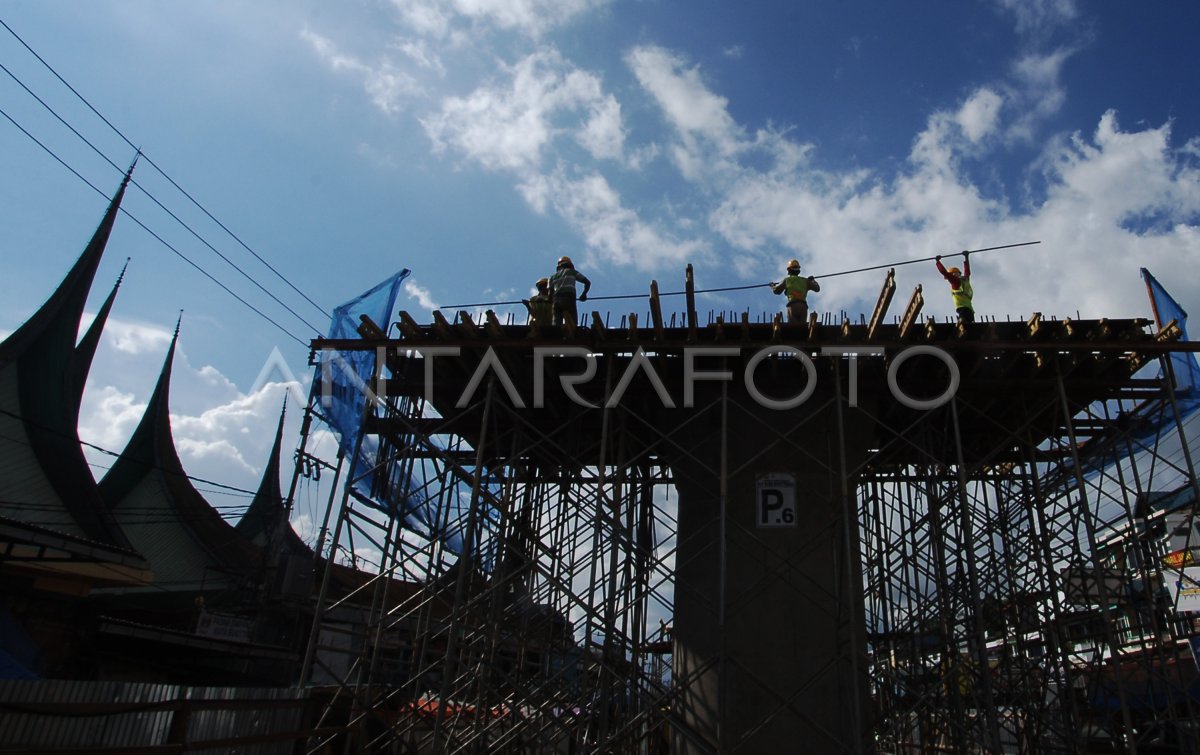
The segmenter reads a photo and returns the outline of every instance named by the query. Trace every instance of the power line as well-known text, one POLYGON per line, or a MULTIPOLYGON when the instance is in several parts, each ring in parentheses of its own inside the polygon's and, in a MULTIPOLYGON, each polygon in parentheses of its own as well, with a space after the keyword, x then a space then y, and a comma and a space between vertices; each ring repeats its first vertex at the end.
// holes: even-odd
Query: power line
MULTIPOLYGON (((61 437, 78 442, 82 445, 117 459, 128 458, 124 452, 119 453, 89 442, 84 441, 77 436, 62 432, 29 419, 20 414, 0 408, 0 413, 37 428, 61 437)), ((257 492, 217 482, 183 473, 179 473, 156 464, 143 464, 147 467, 174 474, 179 474, 189 480, 215 486, 222 489, 252 496, 256 496, 257 492)), ((4 440, 32 447, 32 443, 8 436, 0 436, 4 440)), ((137 462, 136 458, 131 460, 137 462)))
MULTIPOLYGON (((321 333, 320 329, 310 323, 302 316, 276 296, 229 258, 210 243, 175 213, 164 205, 148 190, 135 179, 131 179, 133 184, 138 188, 153 202, 199 241, 264 293, 316 333, 321 333)), ((120 172, 122 169, 40 97, 34 92, 9 69, 0 62, 0 68, 63 125, 111 166, 120 172)), ((142 154, 139 149, 137 154, 142 154)))
MULTIPOLYGON (((1040 244, 1040 241, 1031 241, 944 254, 865 267, 811 277, 820 279, 840 276, 931 261, 941 257, 957 256, 959 254, 976 254, 985 252, 1040 244)), ((522 304, 527 300, 512 300, 464 304, 444 305, 439 309, 466 309, 478 307, 522 304)), ((770 282, 736 286, 702 289, 696 289, 691 293, 713 293, 746 290, 770 286, 770 282)), ((590 296, 584 301, 632 299, 648 298, 650 294, 632 294, 626 295, 590 296)), ((687 291, 659 292, 659 297, 686 295, 687 291)))
MULTIPOLYGON (((327 317, 332 317, 328 311, 309 297, 219 220, 146 154, 145 160, 174 187, 241 246, 307 302, 327 317)), ((140 149, 100 112, 6 23, 0 18, 0 24, 57 79, 106 125, 124 141, 127 145, 141 153, 140 149)))
MULTIPOLYGON (((263 312, 240 296, 148 227, 123 207, 119 210, 154 238, 222 289, 289 337, 307 348, 310 344, 296 336, 263 312)), ((64 160, 22 126, 0 107, 0 113, 24 134, 83 182, 103 197, 108 198, 107 194, 93 184, 64 160)))

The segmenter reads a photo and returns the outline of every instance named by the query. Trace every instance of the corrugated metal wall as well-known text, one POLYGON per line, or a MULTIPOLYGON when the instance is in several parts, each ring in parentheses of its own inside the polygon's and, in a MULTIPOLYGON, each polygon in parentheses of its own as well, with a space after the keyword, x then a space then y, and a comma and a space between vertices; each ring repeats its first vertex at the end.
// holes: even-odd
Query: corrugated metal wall
POLYGON ((0 749, 22 748, 92 751, 146 748, 169 745, 177 751, 179 744, 189 744, 188 752, 257 755, 283 755, 295 751, 295 736, 304 726, 305 691, 293 688, 221 688, 139 683, 44 680, 0 680, 0 749))

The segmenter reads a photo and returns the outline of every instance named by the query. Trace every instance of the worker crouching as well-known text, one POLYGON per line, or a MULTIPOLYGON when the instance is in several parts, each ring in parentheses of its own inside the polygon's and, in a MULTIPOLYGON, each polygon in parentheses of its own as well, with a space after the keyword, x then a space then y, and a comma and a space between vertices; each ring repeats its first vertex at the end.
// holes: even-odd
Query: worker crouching
POLYGON ((536 283, 537 293, 523 301, 530 315, 531 322, 542 327, 548 326, 552 323, 553 304, 549 290, 549 278, 541 278, 536 283))

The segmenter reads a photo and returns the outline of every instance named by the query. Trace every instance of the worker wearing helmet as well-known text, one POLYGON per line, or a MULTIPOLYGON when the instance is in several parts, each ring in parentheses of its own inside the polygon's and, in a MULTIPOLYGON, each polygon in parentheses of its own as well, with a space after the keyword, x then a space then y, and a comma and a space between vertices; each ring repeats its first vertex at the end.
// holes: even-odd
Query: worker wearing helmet
POLYGON ((803 324, 808 319, 808 309, 807 296, 809 292, 819 292, 821 288, 814 276, 800 277, 801 265, 797 259, 792 259, 787 264, 786 270, 787 275, 782 281, 770 283, 773 294, 786 294, 787 301, 788 323, 803 324))
POLYGON ((549 290, 549 279, 543 277, 536 282, 537 292, 524 302, 534 323, 539 326, 547 326, 551 324, 553 315, 553 304, 549 290))
POLYGON ((963 251, 964 262, 962 271, 957 267, 945 268, 941 261, 941 255, 937 255, 935 259, 936 267, 942 275, 950 284, 953 303, 960 321, 965 324, 974 323, 973 296, 973 291, 970 279, 970 274, 969 252, 963 251))
POLYGON ((572 323, 577 325, 578 321, 576 302, 576 282, 582 283, 584 288, 577 300, 586 301, 588 292, 590 288, 590 280, 584 275, 576 270, 570 258, 563 255, 558 261, 557 270, 549 280, 549 286, 553 303, 553 313, 554 325, 562 325, 566 317, 570 317, 572 323))

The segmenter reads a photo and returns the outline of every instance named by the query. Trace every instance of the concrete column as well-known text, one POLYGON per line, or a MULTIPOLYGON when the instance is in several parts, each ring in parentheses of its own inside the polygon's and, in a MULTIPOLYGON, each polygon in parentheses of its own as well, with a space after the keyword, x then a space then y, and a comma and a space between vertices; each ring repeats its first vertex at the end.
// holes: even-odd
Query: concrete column
POLYGON ((726 540, 722 557, 720 514, 721 412, 713 412, 687 453, 671 459, 679 495, 679 548, 676 565, 673 678, 682 691, 676 710, 680 724, 673 733, 674 753, 858 752, 868 723, 861 579, 856 518, 846 522, 841 471, 843 450, 850 470, 865 457, 873 427, 867 413, 842 406, 844 431, 839 429, 833 372, 823 370, 817 391, 801 407, 783 412, 762 407, 743 392, 732 391, 725 424, 727 460, 726 540), (796 523, 792 526, 761 527, 756 481, 762 476, 783 473, 796 479, 796 523), (724 594, 724 628, 720 595, 724 594))

